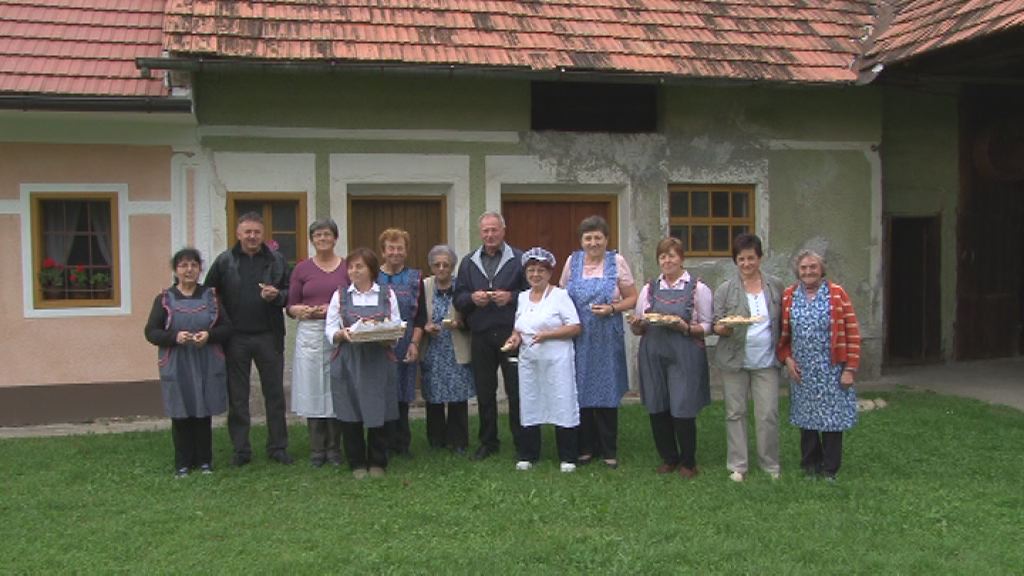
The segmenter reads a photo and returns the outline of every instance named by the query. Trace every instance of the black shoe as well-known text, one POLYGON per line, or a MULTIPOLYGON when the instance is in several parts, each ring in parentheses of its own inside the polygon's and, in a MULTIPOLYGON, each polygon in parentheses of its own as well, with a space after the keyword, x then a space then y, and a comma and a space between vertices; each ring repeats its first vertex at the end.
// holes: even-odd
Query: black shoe
POLYGON ((251 462, 251 455, 243 453, 235 453, 232 458, 231 462, 232 466, 239 467, 245 466, 251 462))
POLYGON ((481 461, 485 459, 498 452, 498 448, 492 448, 485 445, 479 447, 473 455, 471 456, 471 460, 477 461, 481 461))
POLYGON ((212 465, 209 463, 205 463, 200 465, 199 469, 201 474, 205 475, 209 475, 213 473, 212 465))
POLYGON ((293 463, 293 459, 287 452, 283 450, 279 450, 269 455, 270 459, 284 465, 289 465, 293 463))
POLYGON ((185 467, 177 469, 174 475, 176 479, 186 478, 189 474, 189 468, 185 467))

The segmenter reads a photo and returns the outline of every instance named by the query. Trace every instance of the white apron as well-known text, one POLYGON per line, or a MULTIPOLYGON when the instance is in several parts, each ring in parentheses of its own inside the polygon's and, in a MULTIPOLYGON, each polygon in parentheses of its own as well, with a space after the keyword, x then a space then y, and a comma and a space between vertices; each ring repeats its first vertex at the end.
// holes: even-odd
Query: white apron
POLYGON ((335 418, 333 405, 330 376, 330 361, 333 348, 325 338, 325 320, 299 320, 296 332, 291 393, 293 412, 300 416, 311 418, 335 418))
POLYGON ((565 290, 553 286, 539 303, 530 303, 528 290, 520 293, 518 302, 515 329, 521 334, 523 342, 519 350, 519 376, 521 419, 522 427, 549 423, 557 426, 569 428, 579 426, 579 408, 575 377, 574 346, 572 339, 548 340, 538 344, 533 343, 534 334, 571 324, 579 324, 579 319, 575 307, 565 290))

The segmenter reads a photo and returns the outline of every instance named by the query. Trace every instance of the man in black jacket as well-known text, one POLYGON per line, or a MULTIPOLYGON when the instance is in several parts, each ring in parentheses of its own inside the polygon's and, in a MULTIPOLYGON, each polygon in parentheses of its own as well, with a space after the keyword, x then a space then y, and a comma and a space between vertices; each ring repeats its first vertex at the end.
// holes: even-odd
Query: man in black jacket
POLYGON ((455 288, 454 305, 464 316, 472 333, 471 364, 475 382, 480 423, 479 436, 480 446, 473 456, 473 460, 483 460, 499 450, 497 399, 497 368, 501 368, 508 400, 510 428, 518 454, 521 429, 519 407, 518 372, 516 366, 509 361, 509 354, 500 350, 513 331, 519 292, 528 288, 521 264, 522 251, 504 243, 505 223, 500 213, 486 212, 478 221, 482 246, 460 262, 455 288))
POLYGON ((288 299, 289 268, 282 255, 263 243, 264 227, 262 217, 253 211, 239 217, 236 230, 237 243, 233 248, 220 254, 215 260, 206 276, 204 285, 215 287, 233 324, 236 328, 226 347, 228 393, 229 397, 228 428, 234 450, 233 465, 243 466, 251 461, 252 453, 249 437, 250 421, 249 401, 251 363, 255 361, 264 395, 268 431, 267 448, 268 457, 283 464, 291 464, 292 460, 287 451, 286 404, 283 387, 285 326, 282 311, 288 299))

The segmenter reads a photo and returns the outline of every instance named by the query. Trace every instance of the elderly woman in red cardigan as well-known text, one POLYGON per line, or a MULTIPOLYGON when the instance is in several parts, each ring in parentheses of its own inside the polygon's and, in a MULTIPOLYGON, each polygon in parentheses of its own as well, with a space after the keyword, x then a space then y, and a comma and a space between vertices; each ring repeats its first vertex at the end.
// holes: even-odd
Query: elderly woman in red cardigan
POLYGON ((796 258, 795 273, 800 281, 785 289, 782 299, 781 335, 777 350, 778 359, 785 364, 790 381, 790 421, 801 430, 801 464, 806 474, 813 476, 824 475, 827 480, 834 481, 841 464, 843 432, 853 426, 857 419, 857 404, 853 385, 860 358, 860 332, 849 294, 839 285, 825 280, 825 261, 818 253, 804 249, 796 258))

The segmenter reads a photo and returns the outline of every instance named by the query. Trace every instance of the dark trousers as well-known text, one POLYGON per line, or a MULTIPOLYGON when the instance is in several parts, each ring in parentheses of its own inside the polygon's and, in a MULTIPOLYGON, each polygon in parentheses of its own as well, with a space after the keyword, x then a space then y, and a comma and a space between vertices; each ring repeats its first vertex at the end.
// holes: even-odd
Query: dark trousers
POLYGON ((210 416, 200 418, 172 418, 172 437, 175 453, 175 469, 196 468, 204 464, 212 464, 212 420, 210 416))
POLYGON ((311 461, 315 463, 323 463, 327 461, 334 463, 340 463, 341 453, 341 424, 336 418, 307 418, 310 441, 311 455, 311 461))
POLYGON ((696 468, 696 418, 674 418, 668 411, 649 415, 656 448, 663 462, 670 465, 681 465, 692 470, 696 468))
POLYGON ((375 467, 386 468, 388 463, 387 452, 387 432, 384 426, 373 428, 367 428, 364 438, 364 428, 362 422, 348 422, 340 421, 345 454, 350 468, 354 470, 360 468, 375 467))
POLYGON ((426 408, 426 423, 428 443, 432 447, 448 447, 456 449, 464 449, 468 447, 469 438, 468 415, 468 402, 436 403, 427 403, 426 408))
POLYGON ((591 408, 580 408, 579 444, 580 455, 588 455, 598 458, 613 460, 617 458, 618 408, 595 407, 591 408))
MULTIPOLYGON (((540 458, 542 433, 540 424, 521 428, 521 446, 518 459, 536 463, 540 458)), ((577 445, 578 427, 567 428, 555 426, 556 444, 560 462, 576 463, 578 449, 577 445)))
POLYGON ((390 421, 385 424, 385 428, 387 432, 387 439, 388 449, 395 454, 408 454, 411 446, 411 432, 409 420, 409 403, 399 401, 398 406, 399 419, 390 421))
POLYGON ((499 447, 497 396, 498 383, 497 370, 499 366, 502 371, 508 403, 509 426, 516 449, 520 449, 520 420, 518 370, 516 365, 509 361, 509 354, 499 351, 512 332, 510 327, 508 330, 474 332, 472 336, 471 355, 471 365, 477 393, 480 426, 478 435, 481 445, 496 451, 499 447))
POLYGON ((286 403, 283 386, 284 354, 282 340, 271 331, 253 334, 243 333, 234 333, 228 343, 226 353, 228 393, 229 399, 228 430, 236 454, 250 456, 252 452, 249 438, 250 424, 249 400, 251 383, 250 378, 251 366, 254 361, 259 374, 264 399, 268 434, 266 447, 268 455, 287 449, 286 403))
POLYGON ((801 465, 805 472, 810 474, 823 473, 827 476, 834 477, 838 472, 841 465, 843 435, 842 431, 832 432, 801 429, 801 465))

